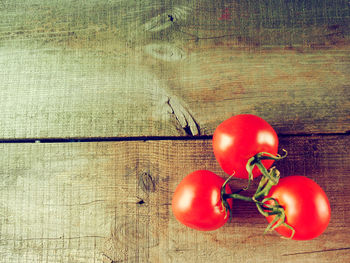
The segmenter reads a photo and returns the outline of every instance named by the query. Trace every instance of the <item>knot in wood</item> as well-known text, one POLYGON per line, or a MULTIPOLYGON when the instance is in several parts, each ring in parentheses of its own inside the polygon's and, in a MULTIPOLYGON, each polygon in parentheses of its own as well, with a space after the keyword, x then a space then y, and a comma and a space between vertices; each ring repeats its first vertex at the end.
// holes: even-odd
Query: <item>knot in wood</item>
POLYGON ((147 193, 152 192, 154 192, 156 189, 155 182, 153 178, 149 172, 142 172, 139 177, 139 185, 143 191, 147 193))

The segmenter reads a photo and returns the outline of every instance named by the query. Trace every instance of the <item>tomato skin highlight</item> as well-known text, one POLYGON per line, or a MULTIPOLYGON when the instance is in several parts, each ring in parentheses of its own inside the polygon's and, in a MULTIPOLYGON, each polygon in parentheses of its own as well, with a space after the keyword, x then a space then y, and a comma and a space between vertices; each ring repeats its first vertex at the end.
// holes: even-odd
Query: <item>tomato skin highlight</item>
MULTIPOLYGON (((199 170, 191 173, 184 177, 175 190, 172 201, 172 211, 178 221, 187 226, 196 230, 207 231, 215 230, 223 226, 227 221, 229 217, 229 210, 226 214, 224 207, 222 206, 221 191, 221 187, 225 181, 225 180, 214 173, 206 170, 199 170)), ((227 194, 232 192, 230 188, 227 184, 225 188, 227 194)), ((232 207, 232 199, 226 201, 232 207)))
MULTIPOLYGON (((302 176, 295 175, 281 178, 278 184, 272 187, 267 197, 271 197, 276 199, 280 205, 284 208, 286 217, 286 223, 295 229, 295 233, 292 239, 297 240, 310 240, 316 238, 324 232, 330 222, 331 210, 328 198, 322 188, 315 182, 309 178, 302 176)), ((287 237, 291 237, 292 231, 285 226, 281 225, 275 229, 280 235, 287 237)), ((273 215, 267 217, 268 222, 271 222, 275 216, 273 215)))
MULTIPOLYGON (((235 172, 234 176, 238 178, 248 178, 248 173, 246 169, 246 165, 248 160, 259 152, 267 152, 276 156, 278 149, 278 138, 274 129, 263 119, 257 116, 250 114, 240 114, 230 118, 221 123, 216 129, 213 135, 213 146, 214 154, 221 167, 227 174, 231 175, 235 172)), ((271 167, 274 161, 272 160, 263 160, 262 163, 265 167, 267 169, 271 167)), ((256 166, 253 170, 253 178, 254 178, 262 174, 256 166)))

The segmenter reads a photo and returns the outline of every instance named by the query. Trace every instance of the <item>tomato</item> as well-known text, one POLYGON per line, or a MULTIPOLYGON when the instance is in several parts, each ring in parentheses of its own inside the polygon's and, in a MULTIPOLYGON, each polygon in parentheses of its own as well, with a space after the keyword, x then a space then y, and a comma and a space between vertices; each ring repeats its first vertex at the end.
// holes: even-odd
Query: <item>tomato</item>
MULTIPOLYGON (((240 178, 248 178, 248 173, 246 169, 246 165, 249 159, 260 152, 267 152, 276 156, 278 148, 278 138, 276 133, 272 127, 264 120, 257 116, 249 114, 240 114, 230 118, 221 123, 216 129, 213 135, 213 146, 214 154, 221 167, 229 176, 235 172, 234 176, 240 178)), ((273 163, 273 160, 261 160, 266 169, 270 168, 273 163)), ((260 170, 256 167, 253 168, 253 178, 261 175, 260 170)))
MULTIPOLYGON (((286 219, 285 223, 294 228, 295 233, 292 239, 299 240, 309 240, 315 238, 325 231, 329 223, 331 213, 329 201, 323 189, 314 181, 304 176, 287 176, 289 177, 282 178, 277 185, 272 187, 267 197, 275 198, 285 211, 286 219)), ((280 234, 286 237, 291 237, 292 233, 292 230, 283 225, 282 225, 274 229, 280 234)), ((267 217, 268 222, 270 222, 274 219, 275 215, 272 215, 267 217)))
MULTIPOLYGON (((178 221, 191 228, 203 231, 216 230, 225 224, 229 217, 229 211, 226 211, 222 204, 221 193, 221 187, 225 181, 225 180, 214 173, 206 170, 198 170, 187 175, 178 185, 174 193, 172 201, 172 207, 173 213, 178 221)), ((231 190, 227 184, 225 188, 226 193, 231 193, 231 190)), ((226 201, 232 207, 232 199, 226 201)))

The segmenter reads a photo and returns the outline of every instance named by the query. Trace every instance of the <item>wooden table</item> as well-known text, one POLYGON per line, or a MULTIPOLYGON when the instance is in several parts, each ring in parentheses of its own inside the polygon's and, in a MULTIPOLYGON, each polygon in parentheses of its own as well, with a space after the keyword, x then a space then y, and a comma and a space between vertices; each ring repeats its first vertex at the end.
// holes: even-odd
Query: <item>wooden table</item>
MULTIPOLYGON (((350 1, 257 1, 181 1, 39 0, 1 0, 0 5, 0 147, 0 262, 41 262, 108 262, 337 262, 350 262, 350 1), (267 223, 252 204, 235 201, 233 219, 221 229, 210 232, 200 232, 185 227, 177 222, 171 211, 171 197, 177 185, 186 174, 198 169, 207 169, 227 178, 216 161, 212 151, 211 137, 217 125, 228 117, 241 113, 256 114, 268 121, 279 134, 280 147, 288 150, 289 156, 277 164, 283 176, 299 174, 312 178, 325 190, 331 202, 332 214, 330 225, 323 235, 311 241, 294 241, 282 239, 275 233, 262 234, 267 223)), ((236 180, 231 183, 233 190, 244 186, 246 182, 236 180)))

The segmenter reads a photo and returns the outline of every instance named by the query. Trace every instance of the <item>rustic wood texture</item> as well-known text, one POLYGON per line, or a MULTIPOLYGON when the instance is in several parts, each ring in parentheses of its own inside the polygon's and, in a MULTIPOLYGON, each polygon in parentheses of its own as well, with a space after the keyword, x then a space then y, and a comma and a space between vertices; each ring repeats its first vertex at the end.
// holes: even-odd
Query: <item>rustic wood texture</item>
MULTIPOLYGON (((350 180, 350 136, 299 136, 280 138, 280 147, 289 150, 289 156, 277 164, 283 175, 301 174, 310 177, 323 187, 330 200, 332 211, 331 223, 325 233, 316 239, 307 242, 286 240, 273 233, 262 236, 267 221, 255 209, 253 205, 239 201, 235 203, 233 220, 218 231, 202 232, 192 230, 178 223, 171 212, 171 196, 177 185, 186 174, 197 169, 209 169, 225 177, 214 158, 210 140, 135 141, 121 142, 6 144, 1 144, 0 171, 0 262, 44 263, 63 262, 134 262, 263 262, 348 262, 350 255, 350 180)), ((238 189, 247 183, 240 180, 235 180, 231 183, 232 189, 238 189)))
POLYGON ((43 138, 74 138, 152 136, 211 135, 218 124, 229 116, 240 113, 251 113, 259 115, 269 121, 280 134, 329 133, 343 133, 350 130, 350 95, 349 91, 350 75, 350 6, 348 1, 257 1, 156 1, 62 0, 58 1, 40 0, 0 0, 0 139, 43 138))
MULTIPOLYGON (((350 2, 344 0, 332 1, 320 0, 301 1, 253 0, 248 1, 120 0, 0 0, 0 141, 15 141, 0 146, 0 262, 16 263, 95 262, 113 263, 120 262, 332 262, 350 262, 350 182, 350 135, 350 76, 350 2), (173 217, 170 205, 172 193, 183 176, 197 169, 208 169, 224 176, 213 156, 210 140, 154 140, 158 136, 211 135, 218 124, 233 114, 254 113, 266 119, 280 135, 280 147, 289 150, 289 157, 279 162, 278 167, 284 175, 300 174, 309 176, 323 187, 330 199, 332 210, 331 222, 326 232, 315 240, 304 242, 285 240, 273 233, 262 236, 267 221, 256 212, 254 205, 236 201, 234 220, 215 232, 198 232, 182 226, 173 217), (63 141, 84 138, 90 140, 109 139, 122 141, 23 144, 20 139, 63 141), (141 141, 150 135, 153 140, 141 141), (129 138, 142 136, 133 141, 129 138)), ((241 181, 233 181, 230 186, 238 189, 246 184, 241 181)))

